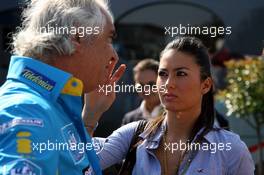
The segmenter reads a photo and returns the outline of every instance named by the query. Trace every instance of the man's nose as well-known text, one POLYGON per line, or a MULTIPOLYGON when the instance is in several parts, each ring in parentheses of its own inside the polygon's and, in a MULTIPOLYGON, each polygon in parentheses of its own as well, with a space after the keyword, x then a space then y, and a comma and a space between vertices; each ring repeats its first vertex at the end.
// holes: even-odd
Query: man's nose
POLYGON ((119 61, 119 57, 115 49, 113 47, 113 55, 111 59, 111 61, 119 62, 117 61, 119 61))

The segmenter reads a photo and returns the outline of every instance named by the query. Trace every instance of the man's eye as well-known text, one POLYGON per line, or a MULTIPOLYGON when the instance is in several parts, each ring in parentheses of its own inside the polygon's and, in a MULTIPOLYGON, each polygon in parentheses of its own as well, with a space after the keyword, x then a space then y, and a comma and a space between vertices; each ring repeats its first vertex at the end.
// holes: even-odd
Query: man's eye
POLYGON ((117 35, 115 34, 114 34, 109 37, 111 44, 117 37, 117 35))
POLYGON ((162 77, 167 76, 167 73, 163 71, 159 71, 161 72, 158 72, 158 75, 162 77))
POLYGON ((182 71, 179 71, 175 74, 178 76, 186 76, 188 74, 182 71))
POLYGON ((114 39, 112 36, 110 37, 109 38, 109 42, 112 43, 114 39))

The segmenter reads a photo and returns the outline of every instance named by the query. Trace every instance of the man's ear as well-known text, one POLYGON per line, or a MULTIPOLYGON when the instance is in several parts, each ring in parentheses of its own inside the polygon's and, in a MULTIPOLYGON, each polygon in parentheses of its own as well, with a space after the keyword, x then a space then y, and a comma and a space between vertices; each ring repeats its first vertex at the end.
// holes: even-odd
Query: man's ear
POLYGON ((74 46, 75 50, 76 54, 77 53, 81 51, 81 41, 80 37, 78 33, 77 32, 75 36, 74 34, 71 38, 71 41, 74 46))
POLYGON ((209 91, 211 88, 213 84, 212 78, 210 77, 206 78, 202 83, 202 89, 201 90, 202 94, 206 94, 208 91, 209 93, 209 91))

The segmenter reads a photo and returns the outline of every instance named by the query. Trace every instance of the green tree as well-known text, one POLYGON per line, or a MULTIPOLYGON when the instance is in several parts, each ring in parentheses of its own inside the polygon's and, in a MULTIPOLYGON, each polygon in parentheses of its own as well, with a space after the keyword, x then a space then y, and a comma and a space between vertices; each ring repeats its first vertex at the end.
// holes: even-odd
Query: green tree
POLYGON ((258 173, 260 175, 262 175, 263 169, 262 163, 263 157, 263 150, 261 146, 262 140, 261 128, 263 127, 264 123, 264 61, 262 57, 258 57, 254 58, 248 58, 244 60, 239 60, 237 61, 233 60, 226 62, 227 70, 227 77, 228 85, 226 89, 219 92, 218 96, 224 101, 228 110, 227 115, 233 115, 246 121, 256 132, 259 150, 258 173))

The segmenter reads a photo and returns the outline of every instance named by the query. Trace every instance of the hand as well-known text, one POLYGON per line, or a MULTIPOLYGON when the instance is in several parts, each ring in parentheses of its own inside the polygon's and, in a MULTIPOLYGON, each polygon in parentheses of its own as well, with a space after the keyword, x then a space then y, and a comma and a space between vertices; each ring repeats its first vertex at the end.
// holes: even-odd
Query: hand
MULTIPOLYGON (((98 88, 93 91, 84 95, 84 106, 82 114, 85 125, 86 124, 92 125, 96 123, 104 112, 110 108, 116 97, 116 95, 114 91, 108 92, 107 94, 98 88)), ((126 68, 125 64, 120 65, 118 69, 116 70, 114 74, 112 74, 112 73, 117 62, 117 60, 115 61, 111 61, 109 64, 109 74, 108 78, 104 84, 104 86, 114 86, 117 82, 122 76, 126 68)))

